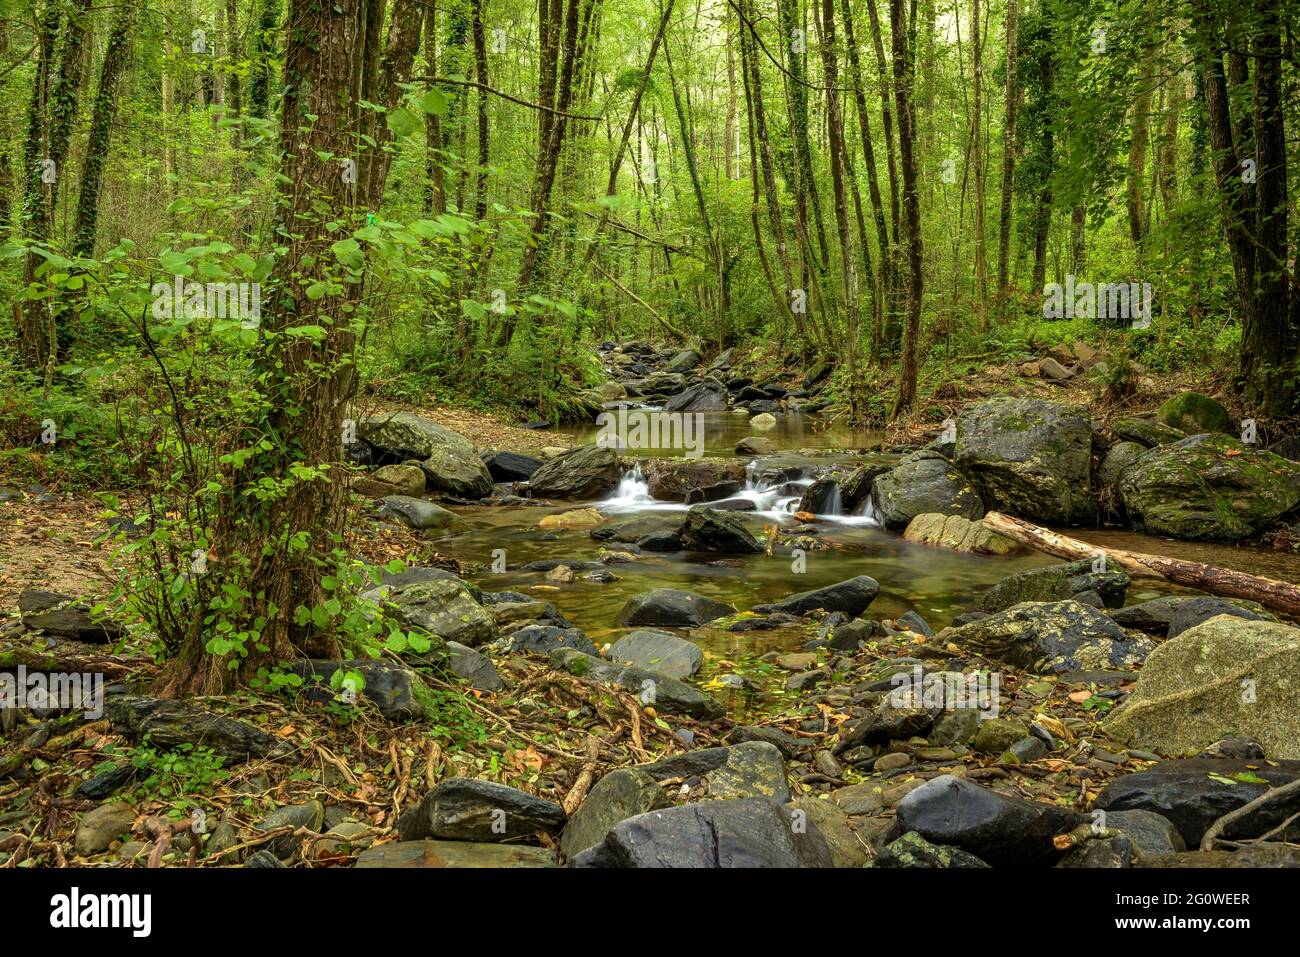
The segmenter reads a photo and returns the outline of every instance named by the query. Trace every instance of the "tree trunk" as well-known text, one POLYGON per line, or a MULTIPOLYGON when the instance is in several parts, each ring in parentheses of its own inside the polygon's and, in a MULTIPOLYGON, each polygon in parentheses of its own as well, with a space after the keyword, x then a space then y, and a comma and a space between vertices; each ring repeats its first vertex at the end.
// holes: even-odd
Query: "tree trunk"
POLYGON ((904 330, 898 390, 891 414, 894 419, 911 409, 915 399, 918 370, 917 357, 923 289, 923 257, 916 161, 914 153, 914 131, 911 104, 912 68, 905 21, 904 0, 890 0, 890 13, 893 54, 894 90, 898 122, 900 154, 903 182, 903 202, 906 220, 908 279, 907 319, 904 330))
POLYGON ((263 344, 254 364, 264 401, 265 418, 250 425, 244 446, 269 438, 267 449, 228 469, 223 503, 213 541, 218 567, 208 575, 247 593, 227 613, 247 636, 237 668, 229 667, 228 657, 207 651, 206 606, 199 611, 191 634, 159 680, 162 693, 221 693, 313 645, 314 652, 337 653, 337 647, 295 624, 295 616, 321 604, 320 579, 329 572, 345 515, 341 484, 331 468, 340 460, 344 405, 353 387, 354 333, 347 321, 352 305, 345 294, 331 291, 313 300, 307 290, 317 281, 342 289, 332 246, 339 236, 329 231, 330 220, 356 221, 355 188, 344 181, 334 157, 352 155, 352 108, 359 0, 291 0, 286 33, 276 234, 287 248, 271 273, 269 307, 263 311, 263 344), (268 498, 263 483, 270 476, 285 486, 268 498), (306 327, 321 327, 322 335, 292 334, 306 327))
POLYGON ((1006 19, 1006 58, 1005 113, 999 229, 997 292, 997 314, 1000 320, 1006 320, 1010 294, 1010 252, 1013 212, 1014 174, 1017 148, 1016 131, 1019 97, 1017 70, 1018 20, 1019 14, 1018 0, 1008 0, 1006 19))

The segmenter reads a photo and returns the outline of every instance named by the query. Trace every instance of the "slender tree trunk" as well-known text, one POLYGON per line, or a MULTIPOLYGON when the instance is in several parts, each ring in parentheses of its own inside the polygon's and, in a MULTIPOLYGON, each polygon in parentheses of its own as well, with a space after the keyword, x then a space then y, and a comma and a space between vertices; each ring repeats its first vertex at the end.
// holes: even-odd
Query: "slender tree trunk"
POLYGON ((1017 149, 1017 121, 1020 92, 1018 86, 1017 57, 1019 7, 1018 0, 1008 0, 1006 19, 1006 69, 1001 196, 1000 204, 997 287, 998 291, 997 312, 999 319, 1006 320, 1010 296, 1010 253, 1013 213, 1014 177, 1017 149))
POLYGON ((890 14, 893 54, 894 90, 899 132, 899 144, 903 183, 903 202, 906 218, 908 281, 907 321, 904 329, 898 391, 890 416, 895 418, 911 410, 915 400, 918 371, 917 355, 923 292, 923 257, 916 161, 914 153, 914 133, 911 101, 912 67, 905 22, 904 0, 890 0, 890 14))
POLYGON ((984 159, 982 143, 982 126, 983 122, 982 93, 983 78, 980 9, 980 0, 972 0, 971 13, 972 67, 973 79, 971 153, 971 165, 974 183, 975 279, 975 292, 976 308, 981 330, 988 330, 987 264, 985 220, 985 198, 984 159))

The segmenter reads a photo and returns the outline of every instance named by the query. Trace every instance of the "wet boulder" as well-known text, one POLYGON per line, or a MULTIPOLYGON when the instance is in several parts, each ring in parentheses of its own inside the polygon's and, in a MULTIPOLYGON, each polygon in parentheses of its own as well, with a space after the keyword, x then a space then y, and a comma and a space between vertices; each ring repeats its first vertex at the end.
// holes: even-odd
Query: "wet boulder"
POLYGON ((620 661, 662 673, 674 678, 686 678, 696 674, 703 662, 703 655, 698 645, 670 633, 646 629, 638 629, 618 639, 609 649, 610 660, 620 661))
POLYGON ((918 515, 910 521, 903 533, 903 539, 917 543, 945 548, 955 551, 976 554, 999 555, 1011 555, 1025 551, 1026 547, 1015 541, 986 529, 980 520, 972 521, 960 516, 930 513, 918 515))
POLYGON ((922 451, 905 456, 894 469, 875 478, 872 488, 872 495, 885 527, 892 530, 902 530, 918 515, 928 513, 954 515, 973 520, 981 518, 985 512, 980 497, 967 479, 945 458, 936 452, 922 451))
POLYGON ((1033 399, 997 398, 969 406, 958 415, 954 465, 968 477, 986 508, 999 510, 1034 521, 1055 524, 1078 524, 1093 515, 1090 482, 1091 460, 1091 428, 1087 413, 1069 404, 1033 399))
POLYGON ((684 503, 691 501, 693 493, 721 486, 733 487, 728 494, 740 489, 745 477, 745 468, 739 461, 717 458, 684 459, 674 458, 641 459, 638 464, 646 481, 648 492, 655 500, 684 503))
POLYGON ((610 492, 618 486, 621 476, 617 455, 613 449, 593 444, 569 451, 550 460, 534 472, 527 483, 528 494, 534 497, 564 499, 595 499, 610 492))
POLYGON ((505 451, 489 450, 483 453, 481 457, 494 482, 506 482, 527 481, 543 464, 542 460, 523 454, 505 451))
POLYGON ((1300 505, 1300 465, 1222 434, 1202 434, 1148 450, 1132 464, 1119 484, 1125 508, 1133 526, 1148 533, 1182 539, 1236 541, 1255 535, 1300 505))
POLYGON ((677 412, 685 412, 689 413, 700 412, 725 411, 729 405, 726 387, 715 379, 708 378, 691 386, 666 400, 663 405, 663 410, 668 413, 677 412))
POLYGON ((969 652, 1039 673, 1058 673, 1130 669, 1144 661, 1156 645, 1146 636, 1128 634, 1103 612, 1073 600, 1052 602, 1025 602, 954 629, 947 639, 969 652))
POLYGON ((688 551, 739 554, 757 554, 763 552, 763 547, 740 521, 730 513, 695 505, 688 511, 680 533, 681 546, 688 551))
POLYGON ((619 614, 617 623, 622 626, 640 626, 697 627, 715 619, 734 614, 737 610, 729 604, 684 590, 664 588, 657 588, 634 597, 627 602, 619 614))
POLYGON ((404 627, 416 629, 447 641, 456 641, 470 647, 480 645, 494 637, 497 631, 495 619, 475 598, 469 586, 452 575, 447 577, 417 577, 382 585, 365 593, 364 597, 383 603, 404 627))

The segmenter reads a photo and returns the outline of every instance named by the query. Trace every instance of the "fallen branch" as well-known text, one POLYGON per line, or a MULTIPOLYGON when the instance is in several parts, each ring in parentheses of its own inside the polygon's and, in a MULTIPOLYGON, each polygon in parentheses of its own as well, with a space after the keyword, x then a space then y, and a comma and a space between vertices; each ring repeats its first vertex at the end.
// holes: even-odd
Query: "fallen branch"
POLYGON ((1270 789, 1246 804, 1227 813, 1215 821, 1204 833, 1199 849, 1203 851, 1212 850, 1216 842, 1229 826, 1254 812, 1264 806, 1294 794, 1300 791, 1300 778, 1281 786, 1270 789))
POLYGON ((1046 528, 994 511, 986 514, 982 520, 984 528, 1057 557, 1078 560, 1104 555, 1129 574, 1137 577, 1156 578, 1218 595, 1247 599, 1294 617, 1300 617, 1300 586, 1281 581, 1205 564, 1099 546, 1063 535, 1046 528))

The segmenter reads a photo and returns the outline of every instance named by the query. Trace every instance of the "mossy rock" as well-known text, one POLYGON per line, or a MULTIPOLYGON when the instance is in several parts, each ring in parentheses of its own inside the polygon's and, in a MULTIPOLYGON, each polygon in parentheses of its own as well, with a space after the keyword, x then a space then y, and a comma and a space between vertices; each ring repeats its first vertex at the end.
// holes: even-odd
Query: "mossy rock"
POLYGON ((1135 527, 1148 533, 1190 540, 1239 541, 1263 531, 1300 504, 1300 465, 1222 434, 1202 434, 1148 450, 1129 467, 1119 485, 1126 510, 1135 527))
POLYGON ((1218 401, 1197 392, 1184 392, 1173 396, 1161 405, 1156 415, 1158 422, 1191 435, 1209 433, 1233 434, 1230 417, 1227 411, 1218 401))

